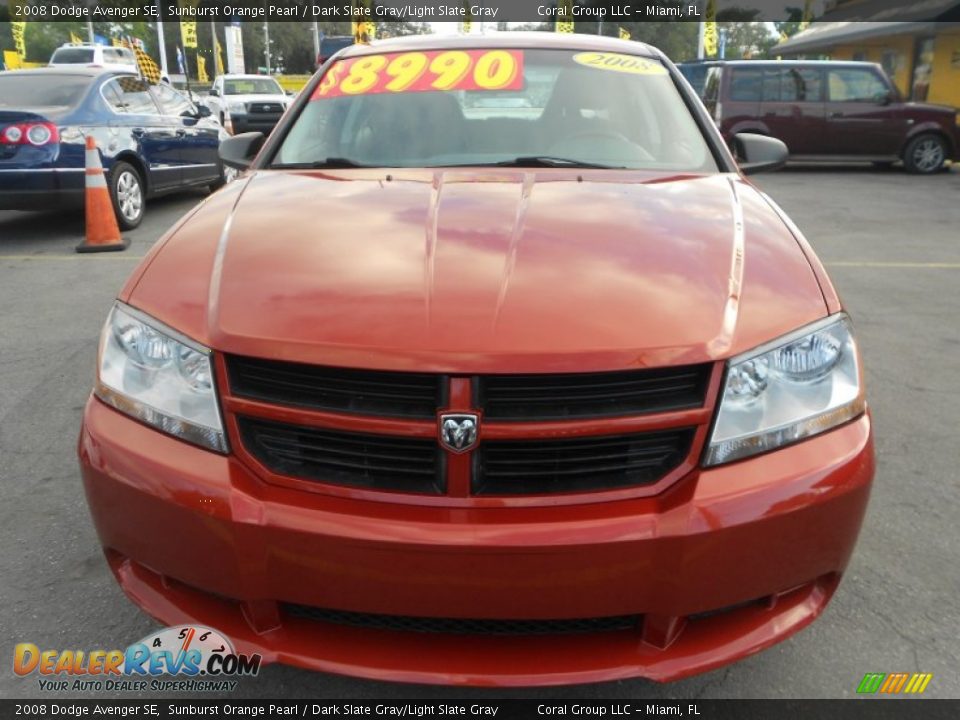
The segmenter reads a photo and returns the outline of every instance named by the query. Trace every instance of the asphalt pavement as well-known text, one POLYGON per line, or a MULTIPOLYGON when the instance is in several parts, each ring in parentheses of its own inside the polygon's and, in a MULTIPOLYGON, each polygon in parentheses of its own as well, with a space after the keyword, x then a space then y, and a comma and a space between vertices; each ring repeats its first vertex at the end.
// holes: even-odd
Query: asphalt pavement
MULTIPOLYGON (((720 670, 666 686, 640 680, 559 688, 498 691, 390 684, 271 666, 243 682, 230 697, 399 698, 415 699, 525 697, 551 699, 835 698, 852 696, 865 672, 933 672, 926 696, 960 698, 960 497, 958 433, 960 410, 960 168, 931 177, 912 177, 897 169, 795 167, 756 179, 787 211, 817 249, 852 315, 865 359, 869 399, 874 413, 878 458, 876 484, 857 550, 839 591, 821 619, 795 637, 767 651, 720 670)), ((115 294, 142 255, 175 220, 205 196, 202 192, 154 200, 126 252, 76 256, 72 249, 82 239, 83 215, 0 212, 0 587, 0 697, 38 697, 37 677, 19 678, 12 673, 13 647, 20 641, 58 649, 124 648, 158 627, 124 598, 105 565, 84 501, 74 450, 82 410, 92 383, 98 334, 115 294)))

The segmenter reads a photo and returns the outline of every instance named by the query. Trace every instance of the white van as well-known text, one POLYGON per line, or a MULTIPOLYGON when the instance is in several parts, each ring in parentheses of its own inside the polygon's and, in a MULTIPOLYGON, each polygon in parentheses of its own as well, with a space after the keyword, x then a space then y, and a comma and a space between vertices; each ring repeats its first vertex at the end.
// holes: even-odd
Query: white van
POLYGON ((138 71, 136 56, 134 52, 128 48, 99 45, 85 43, 83 44, 66 44, 55 50, 49 62, 49 66, 81 65, 102 67, 108 69, 138 71))

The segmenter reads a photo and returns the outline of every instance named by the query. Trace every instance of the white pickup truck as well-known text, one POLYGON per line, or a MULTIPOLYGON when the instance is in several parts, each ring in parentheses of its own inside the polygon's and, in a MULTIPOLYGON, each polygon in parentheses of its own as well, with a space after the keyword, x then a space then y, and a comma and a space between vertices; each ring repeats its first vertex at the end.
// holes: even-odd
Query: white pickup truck
POLYGON ((270 133, 288 106, 291 100, 274 78, 264 75, 243 75, 229 74, 217 76, 204 102, 210 109, 214 117, 218 118, 223 126, 232 133, 259 131, 266 135, 270 133))

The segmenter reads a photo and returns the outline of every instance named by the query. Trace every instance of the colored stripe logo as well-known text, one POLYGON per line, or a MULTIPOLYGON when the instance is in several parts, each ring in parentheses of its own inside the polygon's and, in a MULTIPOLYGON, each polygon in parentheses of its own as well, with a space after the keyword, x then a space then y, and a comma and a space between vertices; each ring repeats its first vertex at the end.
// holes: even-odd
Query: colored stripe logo
POLYGON ((857 694, 920 694, 924 692, 933 677, 933 673, 866 673, 856 690, 857 694))

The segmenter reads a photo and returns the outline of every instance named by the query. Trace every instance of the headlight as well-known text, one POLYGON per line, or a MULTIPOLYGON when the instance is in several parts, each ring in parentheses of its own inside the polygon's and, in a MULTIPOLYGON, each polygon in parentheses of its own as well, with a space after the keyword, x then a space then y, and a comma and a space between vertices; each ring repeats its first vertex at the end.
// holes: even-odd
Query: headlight
POLYGON ((866 409, 857 351, 847 316, 840 313, 729 361, 723 390, 715 423, 704 461, 705 465, 715 465, 740 459, 777 448, 831 429, 860 415, 866 409))
POLYGON ((227 452, 227 447, 217 400, 210 351, 130 307, 117 303, 112 310, 103 331, 100 344, 98 376, 95 393, 98 398, 120 411, 173 436, 218 452, 227 452))
POLYGON ((246 113, 246 108, 245 103, 241 101, 229 101, 228 104, 228 111, 235 113, 246 113))

